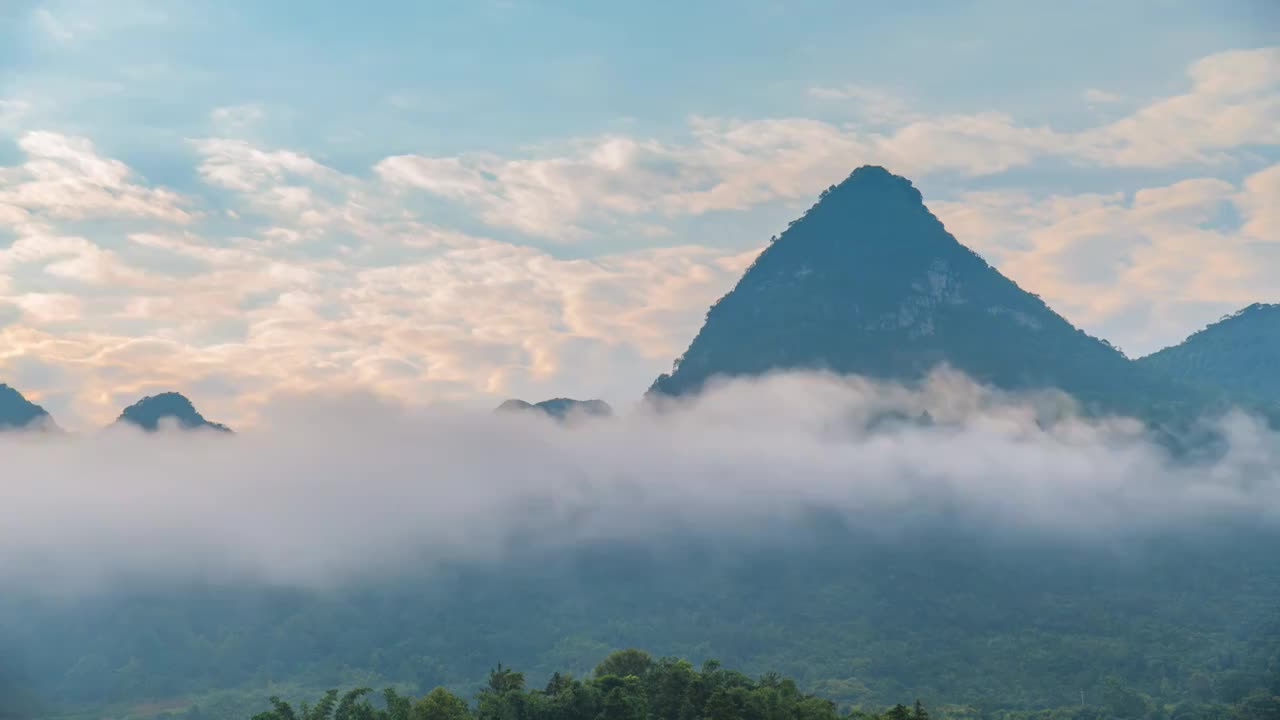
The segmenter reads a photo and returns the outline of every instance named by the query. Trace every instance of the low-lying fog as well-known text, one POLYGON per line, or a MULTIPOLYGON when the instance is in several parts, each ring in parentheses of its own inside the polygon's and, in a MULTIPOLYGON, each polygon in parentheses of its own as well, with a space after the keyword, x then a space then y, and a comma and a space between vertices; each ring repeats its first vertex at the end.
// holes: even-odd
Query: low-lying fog
POLYGON ((1080 418, 1060 394, 1012 395, 983 388, 954 373, 938 372, 917 388, 817 375, 790 374, 723 384, 688 403, 638 407, 613 418, 560 424, 539 415, 417 411, 365 396, 294 398, 274 407, 265 425, 233 436, 171 432, 151 435, 119 430, 81 437, 0 437, 5 480, 0 512, 0 582, 59 593, 91 588, 121 577, 257 580, 310 586, 328 584, 408 560, 460 561, 496 557, 514 542, 555 544, 597 539, 633 540, 676 530, 725 533, 786 524, 817 508, 844 514, 854 523, 900 511, 943 516, 1003 530, 1051 535, 1074 542, 1121 541, 1130 534, 1185 523, 1276 523, 1280 518, 1280 437, 1247 416, 1218 418, 1224 450, 1196 463, 1174 458, 1133 420, 1080 418))

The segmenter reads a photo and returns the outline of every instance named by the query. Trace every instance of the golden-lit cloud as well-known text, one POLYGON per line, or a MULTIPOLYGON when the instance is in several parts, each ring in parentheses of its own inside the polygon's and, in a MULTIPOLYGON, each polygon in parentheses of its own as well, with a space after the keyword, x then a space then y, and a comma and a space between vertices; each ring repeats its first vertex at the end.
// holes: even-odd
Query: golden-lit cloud
MULTIPOLYGON (((882 89, 851 85, 811 89, 808 98, 851 119, 690 117, 682 133, 658 139, 616 132, 549 143, 517 152, 403 153, 344 170, 314 155, 236 136, 264 120, 266 110, 249 102, 210 110, 212 128, 228 136, 186 139, 192 185, 173 191, 99 149, 91 139, 42 129, 15 133, 16 161, 0 168, 0 379, 48 401, 64 426, 83 427, 106 422, 137 395, 172 388, 190 393, 210 416, 234 425, 248 423, 273 394, 322 388, 366 387, 412 402, 491 403, 506 395, 635 397, 685 348, 712 302, 725 293, 776 227, 749 220, 759 210, 779 224, 858 165, 877 162, 926 186, 926 201, 960 239, 1076 322, 1136 353, 1170 343, 1229 309, 1274 297, 1280 269, 1280 166, 1256 153, 1280 145, 1278 49, 1220 53, 1190 65, 1182 91, 1125 108, 1130 99, 1092 92, 1090 102, 1106 103, 1113 119, 1080 129, 1028 124, 1003 111, 927 114, 882 89), (1040 162, 1097 174, 1124 168, 1160 169, 1166 179, 1088 193, 1021 186, 1013 172, 1040 162)), ((16 117, 26 106, 5 100, 0 117, 16 117)))

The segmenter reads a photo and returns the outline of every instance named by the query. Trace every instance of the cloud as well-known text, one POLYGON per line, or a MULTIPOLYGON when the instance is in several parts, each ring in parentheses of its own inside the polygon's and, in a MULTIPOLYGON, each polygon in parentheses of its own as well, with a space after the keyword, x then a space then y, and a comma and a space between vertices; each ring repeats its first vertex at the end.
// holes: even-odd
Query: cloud
POLYGON ((611 214, 632 215, 663 210, 663 196, 671 192, 669 185, 684 187, 697 179, 688 176, 671 150, 655 142, 622 137, 606 137, 573 142, 569 155, 539 159, 504 159, 487 153, 455 157, 394 156, 378 162, 374 171, 388 184, 426 191, 477 209, 485 221, 494 226, 512 227, 536 236, 573 241, 586 233, 579 223, 585 219, 601 219, 611 214))
POLYGON ((1260 48, 1244 50, 1235 50, 1211 55, 1197 61, 1189 67, 1188 74, 1193 81, 1196 92, 1223 98, 1236 98, 1249 93, 1274 90, 1280 81, 1280 48, 1260 48))
POLYGON ((133 171, 121 161, 101 156, 89 140, 46 131, 34 131, 23 134, 18 141, 18 147, 26 156, 26 161, 17 167, 0 168, 0 205, 23 209, 47 218, 77 220, 116 217, 136 217, 157 219, 177 223, 188 223, 194 215, 182 206, 187 202, 176 193, 166 189, 149 187, 135 181, 133 171))
POLYGON ((209 138, 192 141, 195 148, 204 157, 198 169, 203 179, 210 184, 242 192, 251 192, 272 186, 288 177, 295 177, 307 179, 321 179, 334 176, 334 172, 304 154, 285 150, 261 150, 242 140, 223 138, 209 138))
POLYGON ((815 509, 842 514, 856 524, 881 523, 884 514, 910 507, 916 514, 1090 543, 1181 523, 1280 521, 1280 441, 1246 417, 1228 418, 1222 428, 1230 445, 1222 458, 1185 467, 1148 442, 1132 421, 1086 421, 1065 412, 1055 396, 1008 396, 973 385, 959 376, 941 372, 917 389, 823 376, 782 376, 722 385, 695 402, 562 428, 540 418, 413 410, 358 396, 312 398, 279 405, 270 430, 227 438, 201 434, 140 437, 126 431, 67 439, 1 437, 7 466, 23 483, 0 511, 0 580, 42 590, 80 589, 120 578, 247 579, 315 586, 406 563, 458 562, 499 555, 515 540, 551 545, 599 540, 643 540, 675 529, 719 533, 797 522, 815 509), (918 417, 928 411, 930 424, 890 419, 918 417))
POLYGON ((886 124, 900 124, 918 119, 921 115, 910 108, 907 102, 892 93, 881 88, 854 84, 850 84, 839 87, 813 87, 808 90, 810 96, 820 100, 838 102, 849 106, 861 118, 873 123, 886 124))
POLYGON ((1280 243, 1280 204, 1275 201, 1280 195, 1280 163, 1249 176, 1244 182, 1241 193, 1235 200, 1236 204, 1245 215, 1246 219, 1242 229, 1248 236, 1260 241, 1273 244, 1280 243))
MULTIPOLYGON (((290 244, 328 239, 340 242, 381 242, 398 233, 393 225, 412 216, 390 196, 386 189, 329 167, 304 153, 288 150, 260 148, 245 140, 225 138, 204 138, 190 142, 202 158, 197 171, 209 186, 232 191, 234 200, 242 210, 270 217, 280 224, 262 231, 260 239, 277 243, 290 244)), ((229 207, 231 219, 238 220, 241 213, 229 207)))
POLYGON ((1074 154, 1083 160, 1105 166, 1134 167, 1165 167, 1183 163, 1219 163, 1225 160, 1223 152, 1231 148, 1280 144, 1280 47, 1225 52, 1206 57, 1192 64, 1187 72, 1193 86, 1186 93, 1154 101, 1127 117, 1104 126, 1079 133, 1073 140, 1074 154))
MULTIPOLYGON (((809 198, 859 165, 875 162, 914 177, 949 172, 972 176, 993 175, 1051 158, 1092 167, 1168 167, 1183 164, 1218 164, 1230 149, 1280 144, 1280 48, 1219 53, 1192 64, 1187 72, 1192 87, 1184 94, 1158 99, 1115 122, 1076 131, 1021 124, 1013 115, 998 111, 925 115, 883 90, 856 85, 808 90, 815 99, 847 103, 853 122, 840 124, 799 117, 752 119, 693 117, 684 141, 663 142, 618 136, 581 140, 528 157, 506 158, 484 153, 444 157, 401 155, 382 160, 374 170, 388 184, 425 191, 479 210, 486 223, 556 240, 576 240, 619 219, 651 214, 662 216, 698 215, 717 210, 744 209, 781 199, 809 198)), ((1087 94, 1091 102, 1114 99, 1094 89, 1087 94)))
POLYGON ((98 39, 120 31, 142 28, 152 29, 164 25, 169 21, 172 8, 161 9, 160 5, 151 0, 118 0, 108 10, 95 0, 45 0, 29 14, 29 25, 57 46, 68 47, 79 44, 87 39, 98 39))
POLYGON ((58 323, 77 320, 81 318, 83 313, 79 297, 67 294, 35 293, 28 293, 8 298, 9 301, 16 305, 33 321, 37 323, 58 323))
POLYGON ((956 171, 972 175, 988 175, 1026 165, 1038 158, 1052 153, 1066 140, 1061 134, 1047 127, 1020 127, 1010 115, 998 112, 985 112, 969 115, 944 116, 912 123, 876 141, 876 156, 892 167, 902 167, 907 173, 920 174, 942 171, 956 171))
POLYGON ((242 104, 215 108, 210 114, 210 122, 222 133, 235 133, 242 132, 253 127, 263 120, 265 116, 265 112, 261 106, 254 104, 242 104))
POLYGON ((17 239, 0 252, 0 271, 12 271, 17 268, 33 264, 42 265, 45 273, 60 278, 96 285, 126 285, 142 283, 144 275, 123 263, 114 252, 104 249, 81 237, 52 234, 40 226, 24 226, 17 239))
POLYGON ((374 169, 380 178, 392 186, 426 191, 477 209, 487 223, 562 242, 581 239, 602 226, 613 226, 618 218, 699 215, 713 210, 744 209, 782 197, 797 197, 817 185, 817 178, 832 177, 838 166, 847 174, 851 160, 864 146, 836 128, 818 121, 787 119, 740 122, 696 117, 690 125, 694 140, 683 145, 621 137, 605 137, 573 142, 564 154, 510 160, 486 154, 451 157, 397 156, 381 160, 374 169))
POLYGON ((18 135, 19 163, 0 169, 0 300, 9 308, 0 331, 0 375, 18 358, 36 356, 68 369, 60 385, 27 389, 71 394, 63 425, 93 426, 116 415, 120 399, 151 390, 209 386, 210 413, 237 426, 251 425, 275 392, 367 386, 416 402, 441 401, 487 404, 508 395, 599 395, 615 401, 635 397, 695 333, 707 306, 729 287, 773 226, 860 164, 878 162, 929 185, 929 203, 960 238, 1085 327, 1140 352, 1178 340, 1202 322, 1274 293, 1277 175, 1274 166, 1243 179, 1227 170, 1259 166, 1275 100, 1274 49, 1213 55, 1189 67, 1185 92, 1153 100, 1119 121, 1082 129, 1029 125, 998 111, 926 114, 880 89, 854 85, 809 90, 826 112, 847 113, 847 119, 691 117, 684 129, 659 139, 612 132, 499 153, 399 154, 344 171, 301 149, 264 146, 235 135, 260 114, 257 105, 225 105, 199 118, 223 136, 191 139, 199 180, 183 194, 150 184, 122 160, 106 156, 89 139, 48 131, 18 135), (1068 169, 1175 166, 1166 185, 1102 194, 1009 190, 1000 175, 1048 160, 1068 169), (79 321, 66 303, 22 312, 19 296, 77 297, 79 321), (947 196, 961 184, 985 190, 947 196), (550 251, 536 245, 580 243, 550 251))
MULTIPOLYGON (((381 224, 396 252, 367 260, 296 256, 293 245, 249 238, 217 243, 197 233, 129 233, 128 244, 110 253, 77 236, 26 236, 0 252, 0 273, 21 269, 25 286, 36 268, 83 291, 111 280, 112 296, 81 303, 81 327, 42 328, 54 315, 29 313, 21 325, 0 327, 0 340, 12 358, 35 356, 69 370, 54 386, 23 389, 73 393, 78 400, 58 422, 70 428, 102 424, 119 412, 120 400, 148 392, 197 386, 214 376, 235 390, 208 398, 210 414, 235 426, 252 425, 257 411, 274 393, 364 386, 417 402, 448 400, 487 404, 509 395, 539 396, 569 393, 625 399, 636 396, 692 336, 706 307, 729 286, 755 253, 684 246, 610 254, 591 259, 559 259, 546 252, 410 223, 381 224), (181 274, 161 270, 178 260, 186 265, 181 274)), ((0 374, 9 363, 0 355, 0 374)))
POLYGON ((1092 104, 1105 104, 1118 102, 1124 98, 1120 94, 1094 88, 1089 88, 1083 94, 1083 98, 1088 102, 1092 104))
POLYGON ((1073 321, 1105 337, 1127 337, 1126 349, 1140 355, 1180 341, 1188 334, 1188 318, 1197 318, 1200 327, 1230 311, 1274 295, 1276 223, 1269 198, 1280 175, 1274 165, 1246 178, 1239 186, 1215 178, 1196 178, 1128 193, 1033 197, 1019 191, 962 194, 958 200, 931 204, 948 229, 985 256, 1016 281, 1038 293, 1073 321), (1235 211, 1237 222, 1223 220, 1226 211, 1235 211))
POLYGON ((15 130, 30 111, 32 105, 28 101, 18 98, 0 98, 0 130, 15 130))
POLYGON ((32 17, 35 25, 47 36, 59 44, 68 44, 80 34, 92 28, 79 24, 73 24, 59 17, 45 8, 38 8, 33 12, 32 17))

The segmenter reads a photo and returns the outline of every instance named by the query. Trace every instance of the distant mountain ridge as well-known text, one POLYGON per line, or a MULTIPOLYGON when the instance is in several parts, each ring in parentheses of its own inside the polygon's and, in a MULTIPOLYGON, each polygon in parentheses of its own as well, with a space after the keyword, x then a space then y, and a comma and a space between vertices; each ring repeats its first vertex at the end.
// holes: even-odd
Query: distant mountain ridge
POLYGON ((915 380, 944 363, 982 382, 1008 389, 1058 388, 1076 397, 1088 410, 1136 415, 1155 422, 1202 407, 1202 394, 1137 366, 1113 346, 1074 327, 1036 296, 1023 290, 954 238, 925 206, 920 192, 906 179, 877 166, 863 166, 828 190, 761 253, 732 290, 712 306, 700 331, 669 373, 656 378, 650 394, 676 396, 697 391, 714 376, 755 375, 779 369, 816 369, 902 381, 915 380))
POLYGON ((59 429, 51 416, 43 407, 29 401, 17 390, 6 384, 0 383, 0 431, 13 430, 28 430, 32 429, 53 430, 59 429))
POLYGON ((495 412, 541 412, 556 419, 562 420, 574 415, 579 415, 595 417, 604 417, 613 415, 612 407, 600 399, 580 400, 560 397, 533 403, 518 399, 510 399, 505 401, 495 409, 495 412))
POLYGON ((176 392, 168 392, 145 397, 123 410, 116 423, 133 425, 149 432, 156 432, 164 421, 174 421, 179 428, 186 430, 207 429, 230 433, 231 429, 222 424, 210 421, 200 414, 188 398, 176 392))
POLYGON ((1213 389, 1225 393, 1234 401, 1249 405, 1257 403, 1280 404, 1280 304, 1255 303, 1193 334, 1181 343, 1139 359, 1139 365, 1178 381, 1213 389))

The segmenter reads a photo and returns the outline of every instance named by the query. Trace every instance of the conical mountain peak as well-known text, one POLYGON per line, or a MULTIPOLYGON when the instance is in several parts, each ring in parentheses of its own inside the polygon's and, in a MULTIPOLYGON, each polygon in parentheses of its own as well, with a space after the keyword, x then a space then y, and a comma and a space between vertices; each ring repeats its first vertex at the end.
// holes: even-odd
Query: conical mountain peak
POLYGON ((821 200, 831 196, 846 195, 856 193, 868 193, 884 196, 897 195, 907 200, 923 205, 922 195, 907 178, 894 174, 882 166, 866 165, 856 169, 842 182, 830 188, 822 195, 821 200))
POLYGON ((864 165, 854 169, 842 184, 857 180, 901 182, 910 183, 905 177, 899 176, 892 173, 884 167, 879 165, 864 165))
POLYGON ((807 274, 818 264, 837 270, 853 263, 866 267, 897 268, 916 265, 920 269, 933 265, 956 264, 986 267, 986 263, 954 239, 925 205, 921 194, 908 179, 891 173, 883 167, 868 165, 854 171, 843 181, 824 190, 816 203, 799 218, 760 256, 758 263, 767 262, 777 268, 794 264, 796 272, 807 274))
POLYGON ((714 376, 753 375, 779 369, 817 369, 896 380, 913 380, 944 363, 983 382, 1012 389, 1051 387, 1065 390, 1086 402, 1121 411, 1145 411, 1139 396, 1152 382, 1115 348, 1074 328, 1035 296, 1023 290, 954 238, 924 204, 920 193, 908 180, 877 166, 864 166, 827 191, 764 250, 732 290, 710 309, 704 326, 671 372, 656 379, 652 393, 674 395, 695 392, 714 376))
POLYGON ((210 421, 203 417, 188 398, 177 392, 166 392, 145 397, 124 409, 116 422, 130 424, 149 432, 157 431, 165 421, 174 422, 181 429, 195 429, 206 428, 230 433, 229 427, 210 421))

